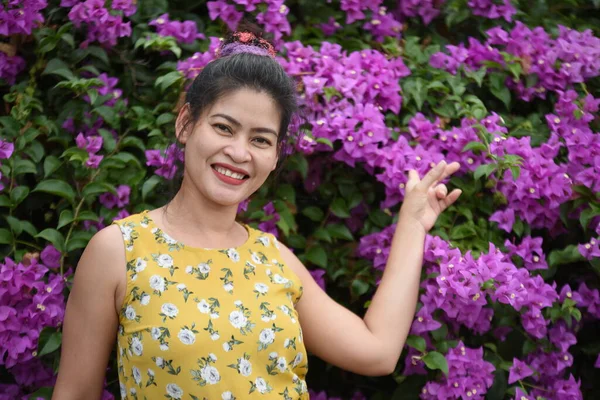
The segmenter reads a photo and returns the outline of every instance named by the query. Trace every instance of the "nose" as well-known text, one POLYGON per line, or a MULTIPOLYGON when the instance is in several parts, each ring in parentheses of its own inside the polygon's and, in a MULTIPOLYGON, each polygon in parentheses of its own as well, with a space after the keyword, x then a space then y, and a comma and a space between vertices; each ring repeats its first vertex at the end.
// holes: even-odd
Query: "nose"
POLYGON ((244 135, 237 135, 223 150, 224 154, 228 156, 234 162, 240 164, 251 161, 251 154, 249 148, 248 149, 249 144, 246 139, 244 135))

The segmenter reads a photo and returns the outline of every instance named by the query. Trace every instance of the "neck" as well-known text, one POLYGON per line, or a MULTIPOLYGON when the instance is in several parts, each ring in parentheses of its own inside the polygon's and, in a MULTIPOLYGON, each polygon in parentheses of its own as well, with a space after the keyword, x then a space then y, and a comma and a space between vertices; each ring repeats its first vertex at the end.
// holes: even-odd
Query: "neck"
POLYGON ((237 229, 236 225, 237 205, 227 206, 219 205, 208 201, 195 190, 186 185, 185 179, 180 189, 171 202, 164 209, 165 212, 163 216, 166 224, 175 227, 183 229, 191 234, 207 237, 222 236, 226 237, 237 229))

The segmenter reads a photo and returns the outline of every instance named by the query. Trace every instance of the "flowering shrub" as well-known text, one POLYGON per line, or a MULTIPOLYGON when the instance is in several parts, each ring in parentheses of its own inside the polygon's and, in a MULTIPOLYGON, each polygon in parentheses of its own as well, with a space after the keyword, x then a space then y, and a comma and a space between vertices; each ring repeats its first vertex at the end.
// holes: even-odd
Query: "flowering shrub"
MULTIPOLYGON (((180 171, 184 153, 174 144, 174 122, 182 91, 214 56, 225 28, 234 29, 243 18, 251 16, 275 39, 281 64, 297 80, 304 118, 298 126, 302 131, 278 183, 262 188, 239 207, 239 219, 275 235, 294 250, 320 286, 345 307, 363 315, 385 266, 409 169, 423 173, 441 159, 461 162, 461 170, 449 183, 464 190, 459 202, 442 215, 425 242, 424 265, 418 308, 402 358, 392 376, 377 378, 358 377, 312 358, 308 382, 314 399, 477 399, 575 399, 599 397, 600 359, 600 207, 600 38, 597 1, 436 0, 303 2, 278 0, 219 0, 185 4, 145 0, 62 0, 58 2, 27 0, 0 3, 0 87, 5 105, 0 112, 0 399, 50 398, 57 368, 65 303, 80 254, 94 233, 118 218, 166 203, 180 171)), ((114 358, 108 367, 105 400, 118 395, 114 358)))

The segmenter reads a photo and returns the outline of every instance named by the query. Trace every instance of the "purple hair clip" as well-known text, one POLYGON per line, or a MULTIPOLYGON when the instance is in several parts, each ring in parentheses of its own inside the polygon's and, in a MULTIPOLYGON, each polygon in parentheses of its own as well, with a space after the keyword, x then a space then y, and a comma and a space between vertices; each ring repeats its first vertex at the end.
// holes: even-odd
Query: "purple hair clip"
POLYGON ((220 52, 219 56, 223 57, 235 54, 245 53, 249 53, 262 56, 271 56, 269 50, 253 45, 248 45, 237 42, 233 42, 223 46, 220 52))

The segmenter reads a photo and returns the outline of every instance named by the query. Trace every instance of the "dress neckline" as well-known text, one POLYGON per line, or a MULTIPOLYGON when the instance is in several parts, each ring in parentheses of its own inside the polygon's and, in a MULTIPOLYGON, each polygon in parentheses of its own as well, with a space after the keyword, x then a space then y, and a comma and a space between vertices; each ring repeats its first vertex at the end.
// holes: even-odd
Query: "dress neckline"
POLYGON ((170 235, 162 228, 156 224, 156 223, 153 219, 149 214, 149 210, 144 210, 141 214, 142 218, 146 218, 148 222, 148 225, 159 230, 164 237, 182 246, 184 249, 200 251, 217 251, 238 250, 246 247, 252 244, 251 241, 253 237, 253 229, 248 225, 242 222, 238 222, 247 232, 248 236, 245 242, 238 246, 233 247, 217 248, 210 248, 198 247, 190 246, 174 238, 170 235))

